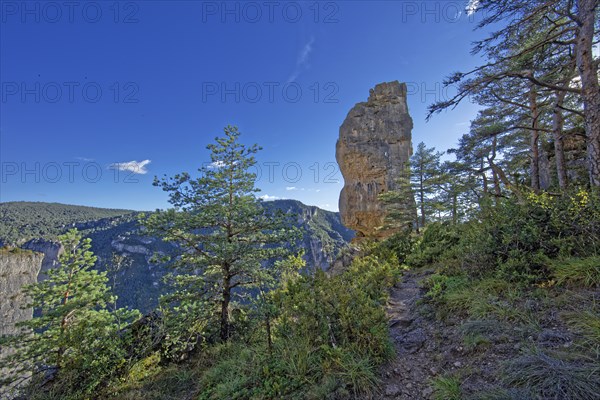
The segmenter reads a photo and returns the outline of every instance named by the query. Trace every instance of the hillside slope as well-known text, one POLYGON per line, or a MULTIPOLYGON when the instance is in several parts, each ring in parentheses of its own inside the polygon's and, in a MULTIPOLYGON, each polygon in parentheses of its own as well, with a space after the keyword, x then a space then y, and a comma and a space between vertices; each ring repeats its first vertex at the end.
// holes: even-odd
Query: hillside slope
MULTIPOLYGON (((55 241, 57 236, 70 228, 75 227, 92 239, 92 250, 98 258, 97 269, 108 271, 111 284, 119 298, 120 305, 137 308, 144 312, 150 311, 157 304, 157 300, 164 291, 162 277, 169 271, 163 266, 151 262, 152 256, 156 253, 168 254, 174 250, 174 246, 159 239, 141 234, 137 220, 138 212, 127 210, 115 210, 51 203, 13 202, 0 204, 0 243, 17 243, 23 248, 46 254, 42 267, 42 272, 55 265, 57 258, 60 253, 60 245, 55 241), (122 256, 121 266, 117 266, 112 260, 115 255, 122 256)), ((342 225, 338 213, 327 211, 292 200, 279 200, 263 203, 266 208, 279 209, 297 216, 296 226, 300 228, 303 235, 301 246, 305 251, 305 257, 308 270, 327 269, 353 236, 353 232, 342 225)))
POLYGON ((117 217, 134 213, 130 210, 100 208, 56 203, 34 202, 5 202, 0 204, 0 243, 21 244, 26 241, 37 238, 54 239, 68 228, 80 223, 117 217))

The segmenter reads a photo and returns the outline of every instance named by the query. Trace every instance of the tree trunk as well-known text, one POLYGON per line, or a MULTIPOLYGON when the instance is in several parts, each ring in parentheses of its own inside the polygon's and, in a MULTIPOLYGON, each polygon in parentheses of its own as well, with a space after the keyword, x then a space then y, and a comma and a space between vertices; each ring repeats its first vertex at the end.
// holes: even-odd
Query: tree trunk
POLYGON ((546 144, 547 142, 545 133, 541 133, 539 139, 539 174, 540 190, 548 190, 551 186, 552 182, 551 175, 551 168, 546 144))
POLYGON ((452 218, 453 224, 456 224, 457 222, 457 194, 454 192, 452 196, 452 218))
POLYGON ((587 157, 590 185, 595 186, 600 186, 600 85, 598 81, 598 75, 592 52, 596 15, 599 4, 598 0, 577 0, 577 4, 576 61, 581 81, 585 120, 585 126, 587 141, 587 157))
POLYGON ((488 182, 487 177, 484 166, 484 160, 482 156, 481 161, 480 168, 482 172, 481 172, 483 183, 483 190, 484 196, 487 196, 488 192, 488 182))
POLYGON ((271 355, 272 352, 272 342, 271 323, 270 316, 268 313, 266 316, 265 323, 267 338, 268 350, 271 355))
POLYGON ((420 198, 421 219, 421 227, 424 228, 425 226, 425 210, 424 197, 425 199, 424 190, 424 186, 423 182, 424 180, 422 175, 421 173, 420 180, 420 194, 419 192, 420 198))
MULTIPOLYGON (((496 170, 492 169, 492 174, 494 186, 495 195, 494 202, 497 206, 499 198, 501 196, 501 192, 500 181, 497 173, 496 170)), ((497 136, 495 135, 493 136, 492 147, 492 154, 491 161, 495 160, 496 156, 497 142, 497 136)))
POLYGON ((559 187, 564 190, 568 185, 568 178, 564 150, 563 136, 564 120, 563 112, 561 108, 563 104, 566 93, 565 91, 556 91, 553 107, 552 136, 553 134, 556 168, 559 187))
POLYGON ((539 112, 537 102, 537 93, 535 87, 532 85, 529 92, 529 104, 532 121, 531 129, 530 148, 530 176, 532 189, 537 193, 540 189, 539 164, 539 131, 538 127, 539 123, 539 112))
POLYGON ((221 304, 220 337, 222 341, 227 341, 229 338, 229 307, 231 299, 231 278, 229 275, 229 268, 226 269, 223 280, 223 289, 222 294, 223 298, 221 304))

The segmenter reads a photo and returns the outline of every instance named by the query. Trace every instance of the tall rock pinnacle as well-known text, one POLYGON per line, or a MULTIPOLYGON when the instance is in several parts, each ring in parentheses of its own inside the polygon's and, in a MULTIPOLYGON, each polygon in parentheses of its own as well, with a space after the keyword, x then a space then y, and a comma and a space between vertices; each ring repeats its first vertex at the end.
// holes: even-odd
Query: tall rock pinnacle
POLYGON ((343 224, 356 231, 358 237, 386 237, 389 233, 376 229, 383 225, 386 212, 385 207, 378 199, 378 194, 397 189, 397 182, 412 153, 411 134, 413 123, 408 111, 406 83, 393 82, 377 84, 370 92, 368 101, 356 104, 350 111, 340 128, 336 149, 336 158, 345 181, 339 200, 339 208, 343 224))

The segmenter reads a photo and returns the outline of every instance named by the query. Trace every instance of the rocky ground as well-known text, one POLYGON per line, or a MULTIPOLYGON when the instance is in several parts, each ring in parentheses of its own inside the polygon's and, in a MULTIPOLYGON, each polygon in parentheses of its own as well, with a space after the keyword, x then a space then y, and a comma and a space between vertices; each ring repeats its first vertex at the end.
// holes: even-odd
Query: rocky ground
POLYGON ((390 320, 390 333, 394 342, 397 356, 395 360, 386 366, 382 372, 383 380, 381 387, 381 399, 428 399, 432 394, 432 390, 429 386, 429 381, 437 372, 436 364, 433 353, 437 348, 431 339, 434 334, 432 331, 433 325, 418 313, 418 301, 423 297, 423 292, 419 285, 420 280, 431 273, 430 271, 418 273, 406 273, 401 281, 392 289, 388 306, 388 313, 390 320))
POLYGON ((582 354, 580 334, 564 323, 564 316, 574 312, 578 314, 590 309, 600 296, 599 290, 554 290, 541 299, 523 297, 519 303, 512 306, 513 310, 530 316, 531 320, 509 320, 492 316, 480 319, 474 319, 462 314, 439 316, 434 307, 424 300, 425 292, 420 283, 434 272, 429 270, 407 272, 399 283, 392 289, 387 309, 390 320, 390 333, 396 349, 396 358, 382 368, 378 399, 404 399, 408 400, 427 399, 530 398, 520 388, 502 389, 501 377, 507 362, 522 359, 524 354, 531 354, 528 350, 534 348, 553 357, 541 356, 543 375, 555 373, 558 380, 563 377, 557 372, 561 369, 579 368, 583 363, 570 360, 569 354, 582 354), (456 396, 450 397, 442 390, 436 389, 436 381, 442 385, 450 380, 457 383, 456 396), (500 397, 480 397, 498 391, 506 394, 500 397))

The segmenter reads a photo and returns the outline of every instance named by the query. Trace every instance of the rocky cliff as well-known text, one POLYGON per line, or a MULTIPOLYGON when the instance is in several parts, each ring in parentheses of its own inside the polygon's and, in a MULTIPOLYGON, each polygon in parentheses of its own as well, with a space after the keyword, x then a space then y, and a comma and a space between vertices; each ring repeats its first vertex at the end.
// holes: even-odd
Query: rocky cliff
POLYGON ((22 308, 28 302, 20 290, 23 286, 36 282, 38 274, 41 268, 42 262, 44 255, 36 252, 18 249, 9 250, 3 247, 0 251, 0 292, 4 301, 0 301, 0 336, 14 333, 14 325, 18 322, 31 318, 32 314, 32 309, 22 308))
POLYGON ((358 237, 386 237, 390 232, 377 229, 383 225, 386 212, 385 207, 378 199, 379 194, 397 189, 397 182, 412 153, 411 134, 413 123, 408 111, 406 84, 395 81, 376 85, 371 91, 368 101, 356 104, 350 111, 340 128, 336 149, 336 158, 344 179, 344 186, 339 198, 339 207, 342 221, 344 225, 356 231, 358 237))
POLYGON ((35 252, 40 253, 44 255, 40 272, 40 279, 44 278, 46 272, 50 269, 58 266, 58 258, 63 251, 64 250, 62 246, 58 241, 42 239, 43 238, 36 238, 28 241, 21 246, 21 248, 35 252))
MULTIPOLYGON (((17 332, 16 323, 30 319, 33 314, 33 309, 25 307, 28 301, 21 291, 22 287, 29 284, 35 283, 42 264, 43 254, 16 248, 11 250, 4 248, 0 248, 0 293, 3 297, 0 301, 0 336, 13 334, 17 332)), ((0 398, 7 399, 11 398, 13 387, 0 387, 0 398)), ((11 348, 0 348, 0 359, 11 353, 11 348)), ((0 370, 0 379, 6 371, 0 370)))

